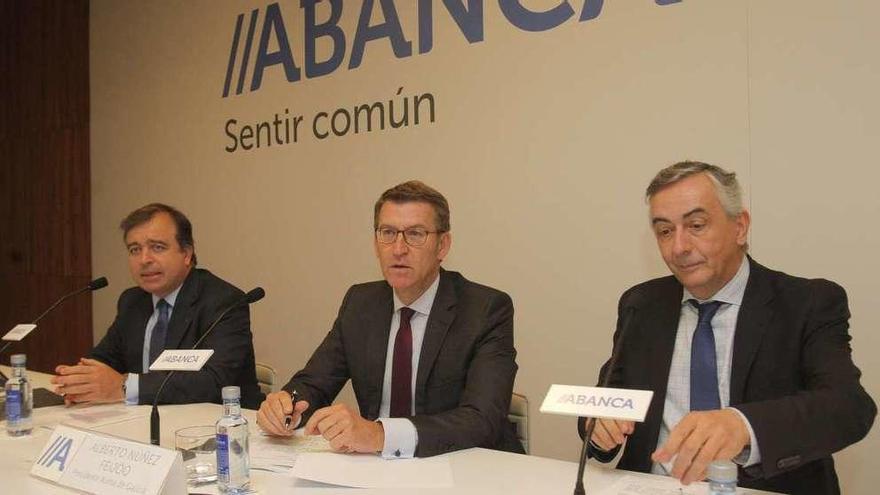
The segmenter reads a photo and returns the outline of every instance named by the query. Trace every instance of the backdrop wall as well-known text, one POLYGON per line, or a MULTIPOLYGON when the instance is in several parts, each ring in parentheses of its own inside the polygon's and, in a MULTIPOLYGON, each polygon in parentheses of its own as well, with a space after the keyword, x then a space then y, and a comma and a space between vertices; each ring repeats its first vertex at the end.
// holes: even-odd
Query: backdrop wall
MULTIPOLYGON (((180 207, 193 221, 200 264, 247 290, 261 284, 269 296, 252 308, 257 358, 274 365, 285 379, 304 362, 329 329, 348 285, 381 277, 372 250, 372 204, 384 188, 415 177, 443 191, 452 205, 453 248, 445 266, 513 295, 520 371, 515 388, 531 397, 533 454, 574 460, 579 450, 573 419, 539 415, 537 408, 550 383, 592 384, 609 352, 618 294, 641 280, 667 274, 647 224, 643 188, 659 168, 684 158, 709 161, 739 172, 753 216, 751 252, 763 264, 799 275, 831 278, 849 289, 855 356, 870 394, 880 397, 880 365, 872 355, 878 345, 876 303, 880 234, 873 226, 880 214, 873 137, 880 134, 877 48, 880 38, 871 22, 880 15, 876 2, 823 0, 622 2, 540 0, 467 2, 409 1, 320 2, 311 14, 297 2, 96 2, 91 3, 92 232, 94 272, 108 275, 113 288, 94 294, 96 342, 113 319, 118 292, 130 285, 118 222, 130 209, 155 200, 180 207)), ((870 449, 880 447, 877 433, 837 456, 845 493, 867 493, 880 479, 869 467, 870 449)))

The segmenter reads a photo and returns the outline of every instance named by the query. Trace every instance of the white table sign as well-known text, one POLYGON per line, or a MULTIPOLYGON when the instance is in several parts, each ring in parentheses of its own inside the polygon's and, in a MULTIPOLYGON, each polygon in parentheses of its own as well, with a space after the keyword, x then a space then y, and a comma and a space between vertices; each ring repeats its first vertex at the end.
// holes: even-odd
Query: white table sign
POLYGON ((150 371, 168 371, 172 370, 185 371, 196 371, 200 370, 212 355, 215 351, 211 349, 187 349, 183 350, 164 350, 149 367, 150 371))
POLYGON ((17 325, 3 336, 1 340, 10 341, 20 341, 32 331, 36 328, 36 324, 21 324, 17 325))
POLYGON ((181 456, 177 451, 74 428, 59 424, 31 468, 31 475, 89 493, 140 495, 183 494, 187 493, 181 456))
POLYGON ((552 384, 540 408, 541 413, 548 413, 575 416, 630 420, 640 422, 644 421, 654 391, 562 385, 552 384))

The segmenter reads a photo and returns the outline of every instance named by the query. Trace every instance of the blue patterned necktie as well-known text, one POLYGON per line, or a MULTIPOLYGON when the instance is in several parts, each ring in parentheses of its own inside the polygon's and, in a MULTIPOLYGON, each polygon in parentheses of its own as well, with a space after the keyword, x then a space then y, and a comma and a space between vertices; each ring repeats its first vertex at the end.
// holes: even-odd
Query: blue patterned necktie
MULTIPOLYGON (((150 341, 149 354, 149 361, 148 366, 154 362, 164 349, 169 319, 170 304, 162 298, 156 303, 156 308, 158 315, 156 323, 152 330, 150 341)), ((148 373, 148 368, 143 371, 148 373)))
POLYGON ((690 411, 716 410, 721 408, 719 393, 715 339, 711 322, 722 303, 717 301, 711 301, 701 304, 692 299, 688 302, 696 307, 699 314, 697 327, 693 336, 691 356, 690 393, 690 411))

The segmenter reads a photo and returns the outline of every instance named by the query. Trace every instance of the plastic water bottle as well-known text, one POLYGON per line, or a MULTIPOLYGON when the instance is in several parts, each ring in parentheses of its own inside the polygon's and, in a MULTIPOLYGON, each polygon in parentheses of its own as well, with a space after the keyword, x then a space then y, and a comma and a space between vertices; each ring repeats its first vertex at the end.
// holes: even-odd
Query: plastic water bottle
POLYGON ((736 464, 728 460, 718 460, 712 462, 709 467, 707 479, 709 487, 709 495, 730 495, 736 493, 737 483, 737 468, 736 464))
POLYGON ((216 424, 217 464, 217 480, 221 493, 238 494, 248 493, 248 486, 250 481, 249 468, 248 421, 241 415, 240 396, 240 388, 236 386, 222 387, 223 414, 216 424))
POLYGON ((26 358, 25 354, 16 354, 11 356, 12 375, 5 384, 6 402, 6 429, 9 436, 23 436, 31 433, 33 427, 32 422, 33 393, 31 384, 27 378, 25 371, 26 358))

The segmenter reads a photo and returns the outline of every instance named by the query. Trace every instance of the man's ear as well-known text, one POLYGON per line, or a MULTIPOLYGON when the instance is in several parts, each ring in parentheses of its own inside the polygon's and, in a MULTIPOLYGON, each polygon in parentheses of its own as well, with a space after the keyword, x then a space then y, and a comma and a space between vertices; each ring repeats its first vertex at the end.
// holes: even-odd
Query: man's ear
POLYGON ((437 257, 439 261, 443 261, 448 254, 451 247, 452 241, 452 237, 451 232, 445 232, 440 235, 437 257))
POLYGON ((184 258, 185 264, 188 266, 192 266, 192 261, 194 253, 194 249, 192 246, 188 246, 184 248, 183 247, 184 254, 185 252, 184 258))
POLYGON ((745 246, 748 240, 748 233, 750 226, 750 214, 747 210, 743 209, 743 211, 736 217, 735 222, 737 226, 737 234, 736 241, 739 246, 745 246))

